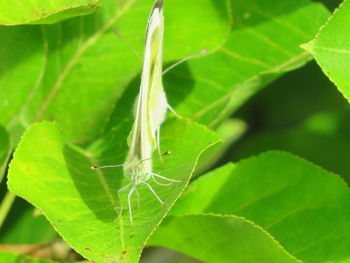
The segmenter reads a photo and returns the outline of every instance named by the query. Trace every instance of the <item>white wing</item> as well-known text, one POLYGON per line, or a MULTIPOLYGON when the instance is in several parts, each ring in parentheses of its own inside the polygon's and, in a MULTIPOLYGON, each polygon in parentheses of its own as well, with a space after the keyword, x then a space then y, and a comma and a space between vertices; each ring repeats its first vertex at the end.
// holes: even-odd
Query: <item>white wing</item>
MULTIPOLYGON (((165 118, 167 107, 167 102, 162 83, 162 62, 163 42, 164 28, 163 5, 163 0, 157 0, 154 6, 148 22, 143 69, 141 79, 141 83, 139 95, 137 101, 136 115, 134 125, 130 135, 130 150, 124 166, 129 167, 135 165, 142 160, 150 159, 154 150, 157 146, 157 136, 160 126, 165 118)), ((143 170, 146 174, 152 172, 152 160, 142 161, 143 170)))

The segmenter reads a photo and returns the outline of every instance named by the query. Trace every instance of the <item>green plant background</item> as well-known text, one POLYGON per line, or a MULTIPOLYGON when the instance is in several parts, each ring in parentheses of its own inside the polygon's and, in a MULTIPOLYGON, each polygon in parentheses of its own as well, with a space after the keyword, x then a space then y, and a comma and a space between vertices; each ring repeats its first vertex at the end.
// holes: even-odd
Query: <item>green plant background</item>
MULTIPOLYGON (((162 175, 183 181, 167 187, 153 186, 167 205, 161 206, 146 188, 140 187, 140 207, 134 209, 135 226, 131 226, 126 212, 116 221, 119 202, 116 190, 127 183, 120 168, 92 172, 90 166, 122 163, 128 151, 126 142, 133 120, 132 110, 138 91, 142 62, 129 46, 142 55, 147 18, 154 0, 83 0, 79 1, 53 0, 44 3, 37 1, 13 1, 0 4, 0 155, 1 201, 0 210, 0 243, 10 245, 12 252, 0 252, 0 262, 63 262, 51 255, 50 259, 31 258, 31 253, 15 254, 20 244, 52 244, 61 239, 85 259, 103 263, 128 262, 206 262, 269 263, 276 262, 345 263, 350 261, 350 198, 349 131, 349 71, 350 2, 299 0, 290 1, 268 0, 165 0, 165 24, 164 67, 204 49, 208 51, 182 64, 164 75, 164 86, 169 102, 184 119, 177 119, 170 112, 161 131, 161 148, 172 151, 171 155, 155 161, 154 170, 162 175), (117 37, 113 31, 118 29, 123 39, 117 37), (179 253, 159 248, 164 247, 179 253)), ((125 192, 120 200, 125 208, 127 196, 125 192)))

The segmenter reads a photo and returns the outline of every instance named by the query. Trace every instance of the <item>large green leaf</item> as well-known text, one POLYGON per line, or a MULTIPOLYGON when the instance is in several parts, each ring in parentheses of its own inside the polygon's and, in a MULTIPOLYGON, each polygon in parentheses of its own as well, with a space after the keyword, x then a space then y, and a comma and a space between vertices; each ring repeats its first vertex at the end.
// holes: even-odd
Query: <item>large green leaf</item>
POLYGON ((171 104, 176 105, 177 111, 183 115, 199 121, 206 124, 215 125, 228 116, 253 94, 269 82, 283 73, 301 66, 312 58, 298 46, 304 42, 317 31, 319 27, 328 17, 329 13, 321 4, 305 0, 290 1, 270 0, 266 1, 254 0, 230 0, 233 19, 233 26, 231 32, 226 41, 216 52, 201 59, 191 61, 187 64, 174 70, 165 79, 165 85, 171 104), (178 89, 180 83, 187 83, 186 89, 178 89))
MULTIPOLYGON (((57 120, 63 128, 63 132, 71 140, 82 142, 88 141, 100 134, 108 121, 115 103, 127 87, 132 79, 136 78, 139 86, 138 74, 142 66, 142 62, 130 49, 129 44, 141 53, 143 52, 145 31, 149 14, 155 0, 105 0, 102 8, 92 15, 72 19, 53 25, 0 28, 0 39, 2 43, 0 50, 1 64, 0 73, 0 123, 9 128, 12 133, 21 126, 26 127, 34 120, 57 120), (116 27, 128 43, 117 37, 113 31, 116 27)), ((221 0, 214 4, 212 0, 170 0, 165 2, 165 36, 164 59, 168 62, 196 53, 205 48, 211 50, 221 45, 228 31, 228 19, 215 9, 214 5, 221 10, 225 8, 225 0, 221 0), (193 16, 194 9, 197 15, 193 16)), ((131 96, 134 102, 135 97, 131 96)))
MULTIPOLYGON (((185 187, 192 173, 199 154, 217 139, 212 133, 199 125, 184 121, 171 121, 162 128, 161 146, 165 150, 171 150, 172 154, 164 158, 163 163, 155 158, 155 171, 166 177, 183 180, 183 183, 176 183, 167 187, 158 186, 151 182, 153 187, 166 204, 162 207, 146 186, 138 187, 140 195, 140 209, 133 208, 134 227, 130 224, 128 212, 124 212, 121 218, 117 221, 119 202, 116 191, 128 182, 122 176, 122 169, 118 168, 109 170, 97 171, 90 170, 91 165, 99 165, 124 162, 127 150, 126 139, 131 127, 130 121, 124 121, 101 140, 97 142, 85 152, 76 146, 66 144, 57 125, 45 122, 31 126, 23 137, 10 165, 8 187, 18 195, 26 199, 42 210, 54 227, 67 242, 78 252, 87 258, 99 262, 113 262, 124 259, 125 262, 136 262, 143 247, 148 237, 160 222, 185 187)), ((121 196, 126 209, 127 192, 121 196)))
MULTIPOLYGON (((242 161, 236 165, 229 164, 210 173, 193 182, 171 212, 171 215, 198 214, 203 213, 232 214, 244 217, 263 227, 291 254, 306 263, 318 263, 343 260, 350 257, 349 247, 350 243, 350 193, 348 187, 340 178, 321 169, 305 161, 286 153, 270 152, 242 161)), ((167 240, 163 240, 162 244, 167 246, 167 240)))
POLYGON ((340 8, 336 10, 334 14, 320 30, 320 31, 316 36, 314 40, 303 46, 306 49, 313 55, 327 76, 333 81, 348 100, 350 99, 350 84, 349 80, 350 72, 350 67, 349 63, 350 55, 350 49, 349 45, 350 39, 349 29, 346 25, 350 24, 350 1, 344 1, 340 8))
POLYGON ((38 0, 14 0, 10 1, 0 1, 0 25, 8 25, 54 23, 71 17, 88 14, 96 10, 99 6, 100 0, 77 0, 79 1, 63 0, 40 1, 38 0))
POLYGON ((10 140, 9 135, 5 129, 0 125, 0 182, 2 180, 5 168, 6 168, 8 157, 10 153, 10 140))
POLYGON ((292 263, 301 262, 290 255, 267 233, 261 228, 248 221, 243 218, 231 215, 222 216, 224 215, 203 214, 197 215, 171 216, 165 219, 160 229, 155 232, 150 241, 150 245, 165 245, 172 249, 177 250, 209 263, 271 263, 292 263))

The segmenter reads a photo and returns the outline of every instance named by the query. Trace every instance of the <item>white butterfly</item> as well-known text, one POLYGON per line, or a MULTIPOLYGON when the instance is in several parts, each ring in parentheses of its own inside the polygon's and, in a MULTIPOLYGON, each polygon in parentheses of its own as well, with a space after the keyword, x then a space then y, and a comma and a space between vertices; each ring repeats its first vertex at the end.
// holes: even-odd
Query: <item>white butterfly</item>
MULTIPOLYGON (((96 167, 91 167, 94 169, 123 166, 124 170, 124 174, 131 179, 130 183, 118 190, 118 194, 123 191, 131 187, 128 196, 128 203, 130 219, 131 224, 133 224, 131 197, 134 191, 137 191, 136 187, 141 184, 146 185, 162 205, 164 203, 147 181, 152 178, 155 183, 162 185, 170 185, 160 183, 154 178, 160 178, 170 183, 175 182, 181 182, 181 181, 170 179, 155 173, 152 170, 152 154, 157 148, 159 153, 160 146, 159 142, 160 134, 160 125, 164 122, 167 110, 169 107, 163 87, 162 80, 162 66, 164 25, 163 6, 163 0, 157 0, 154 5, 148 21, 143 68, 141 79, 141 84, 137 102, 134 124, 128 139, 129 151, 126 159, 123 165, 115 165, 96 167)), ((162 155, 169 155, 169 151, 162 155)), ((122 211, 122 205, 121 208, 120 216, 122 211)))

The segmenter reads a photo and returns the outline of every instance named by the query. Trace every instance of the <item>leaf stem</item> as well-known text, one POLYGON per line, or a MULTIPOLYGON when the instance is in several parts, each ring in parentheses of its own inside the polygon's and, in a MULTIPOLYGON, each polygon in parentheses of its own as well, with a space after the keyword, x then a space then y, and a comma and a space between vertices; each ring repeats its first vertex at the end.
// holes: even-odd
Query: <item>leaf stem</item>
POLYGON ((7 191, 7 192, 1 203, 0 208, 0 230, 2 226, 4 221, 5 220, 12 205, 15 199, 16 195, 13 193, 9 191, 7 191))

